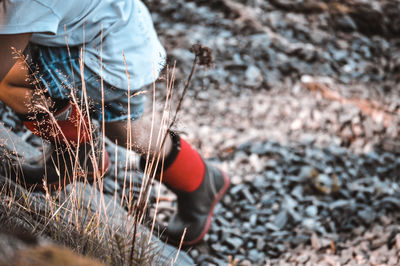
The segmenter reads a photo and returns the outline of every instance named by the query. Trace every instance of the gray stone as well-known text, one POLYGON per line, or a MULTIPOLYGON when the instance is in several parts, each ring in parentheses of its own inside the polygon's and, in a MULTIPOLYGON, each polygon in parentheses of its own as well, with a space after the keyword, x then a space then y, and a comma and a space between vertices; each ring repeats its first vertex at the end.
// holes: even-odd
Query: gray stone
POLYGON ((307 216, 311 218, 314 217, 318 214, 318 208, 316 206, 312 205, 311 205, 307 207, 305 211, 307 216))
POLYGON ((260 87, 263 81, 263 77, 262 73, 259 68, 253 65, 252 65, 248 67, 245 73, 245 85, 247 86, 254 87, 260 87))
POLYGON ((230 247, 236 250, 240 248, 243 244, 243 240, 241 238, 237 237, 228 237, 225 241, 226 244, 230 247))
POLYGON ((286 210, 282 210, 282 211, 278 213, 274 220, 274 224, 280 229, 282 229, 286 224, 288 220, 288 215, 286 210))

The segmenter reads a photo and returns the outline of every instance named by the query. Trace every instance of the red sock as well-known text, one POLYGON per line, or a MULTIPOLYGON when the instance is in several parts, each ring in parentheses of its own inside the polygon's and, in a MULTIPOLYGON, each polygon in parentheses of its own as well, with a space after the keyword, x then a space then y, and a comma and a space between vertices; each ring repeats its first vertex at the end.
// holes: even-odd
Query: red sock
POLYGON ((170 188, 180 190, 187 192, 191 192, 197 189, 200 185, 204 178, 205 166, 204 162, 198 152, 191 147, 187 142, 175 135, 172 139, 179 143, 174 143, 175 154, 175 158, 164 171, 162 178, 162 182, 168 185, 170 188))
POLYGON ((65 143, 76 144, 80 145, 89 141, 90 139, 89 126, 88 121, 86 117, 80 115, 78 108, 75 104, 71 103, 66 106, 60 110, 53 114, 57 124, 57 126, 54 122, 47 114, 37 120, 28 119, 24 121, 24 125, 34 134, 42 138, 53 142, 58 141, 61 143, 65 143))

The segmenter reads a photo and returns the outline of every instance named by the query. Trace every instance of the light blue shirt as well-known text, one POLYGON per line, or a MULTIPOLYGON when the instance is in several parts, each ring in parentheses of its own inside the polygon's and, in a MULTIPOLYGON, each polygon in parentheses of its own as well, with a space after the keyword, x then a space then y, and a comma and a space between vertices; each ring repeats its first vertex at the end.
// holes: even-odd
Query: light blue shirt
POLYGON ((104 80, 116 87, 127 90, 129 85, 131 89, 135 90, 154 81, 158 76, 165 63, 165 52, 155 32, 149 12, 142 2, 138 0, 11 0, 5 0, 5 4, 0 6, 0 34, 12 34, 33 32, 31 42, 46 46, 67 46, 84 45, 84 64, 93 71, 102 76, 104 80), (127 76, 126 70, 129 74, 129 81, 127 76))

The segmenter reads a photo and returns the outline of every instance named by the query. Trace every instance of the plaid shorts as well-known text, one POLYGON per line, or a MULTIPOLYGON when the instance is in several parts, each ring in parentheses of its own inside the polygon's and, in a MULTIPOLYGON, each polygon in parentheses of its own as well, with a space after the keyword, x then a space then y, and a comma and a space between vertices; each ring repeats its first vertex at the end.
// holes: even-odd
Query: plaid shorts
POLYGON ((82 82, 80 64, 80 55, 81 47, 70 47, 69 50, 65 47, 50 47, 38 45, 30 43, 24 52, 30 66, 30 70, 33 77, 42 89, 52 98, 65 99, 71 99, 73 94, 79 102, 83 98, 84 94, 82 88, 84 83, 89 104, 90 115, 93 119, 102 120, 106 122, 120 121, 124 121, 129 118, 135 120, 141 117, 144 111, 146 97, 144 93, 137 93, 141 90, 131 91, 132 96, 128 97, 127 90, 115 87, 103 80, 103 87, 100 76, 88 68, 84 67, 84 80, 82 82), (104 98, 104 119, 102 112, 102 102, 104 98), (105 92, 103 98, 101 92, 102 86, 105 92), (128 113, 128 106, 131 107, 128 113))

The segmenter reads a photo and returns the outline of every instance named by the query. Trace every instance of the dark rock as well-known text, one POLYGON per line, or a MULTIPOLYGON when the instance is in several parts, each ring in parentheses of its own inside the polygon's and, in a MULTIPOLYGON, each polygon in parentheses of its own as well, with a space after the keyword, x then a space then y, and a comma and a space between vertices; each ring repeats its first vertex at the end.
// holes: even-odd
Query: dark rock
POLYGON ((209 241, 212 243, 217 243, 218 241, 219 240, 217 235, 215 234, 210 234, 209 237, 209 241))
POLYGON ((255 198, 252 195, 247 187, 246 187, 241 190, 240 191, 245 197, 251 205, 254 205, 256 201, 255 202, 255 198))
POLYGON ((248 242, 247 241, 246 247, 247 249, 251 249, 255 246, 254 243, 255 242, 250 242, 252 241, 248 242))
POLYGON ((339 208, 343 208, 348 207, 352 204, 352 202, 348 200, 338 200, 334 202, 329 205, 329 208, 332 210, 339 208))
POLYGON ((199 255, 199 251, 195 249, 194 249, 189 252, 191 253, 189 253, 192 258, 197 258, 199 255))
POLYGON ((230 189, 230 194, 232 195, 236 195, 240 191, 245 188, 244 184, 239 184, 235 186, 230 189))
POLYGON ((265 155, 268 151, 268 147, 263 143, 256 143, 252 145, 251 144, 250 153, 253 153, 259 155, 265 155))
POLYGON ((257 215, 258 214, 254 213, 250 215, 249 222, 251 226, 255 226, 257 222, 257 215))
POLYGON ((220 215, 215 218, 216 222, 222 226, 222 227, 226 227, 229 228, 231 224, 222 216, 220 215))
POLYGON ((257 250, 261 251, 264 250, 266 244, 263 236, 257 236, 256 239, 256 246, 257 250))
POLYGON ((222 248, 221 244, 217 243, 215 243, 211 245, 211 249, 212 248, 214 252, 218 252, 218 253, 222 252, 222 248))
POLYGON ((257 263, 258 262, 262 261, 264 258, 264 254, 263 254, 259 252, 255 249, 252 249, 248 252, 250 260, 257 263))
POLYGON ((289 214, 291 218, 293 223, 297 223, 301 221, 302 217, 298 212, 293 209, 289 209, 288 211, 288 215, 289 214))
POLYGON ((311 179, 317 175, 318 175, 318 173, 313 167, 309 166, 303 166, 301 169, 299 174, 298 177, 299 182, 305 182, 311 179))
MULTIPOLYGON (((232 199, 230 195, 228 194, 229 195, 225 195, 222 200, 223 204, 226 206, 231 206, 232 202, 232 199)), ((229 192, 232 193, 232 190, 229 192)))
POLYGON ((364 209, 357 212, 358 217, 359 216, 363 223, 367 224, 371 224, 375 219, 376 215, 375 212, 370 209, 364 209))
POLYGON ((282 253, 286 251, 286 247, 284 245, 280 244, 276 245, 275 247, 278 251, 278 252, 282 253))
POLYGON ((357 26, 351 17, 347 15, 344 15, 337 18, 336 22, 336 26, 340 29, 346 31, 353 31, 357 30, 357 26))
POLYGON ((374 206, 387 207, 391 207, 400 208, 400 198, 399 198, 388 196, 383 198, 379 201, 373 203, 374 206))
POLYGON ((310 236, 308 236, 304 234, 298 234, 290 238, 289 239, 290 243, 292 243, 292 245, 296 247, 297 246, 303 243, 305 243, 309 241, 310 240, 310 236))
POLYGON ((278 213, 274 220, 274 224, 280 229, 282 229, 286 224, 288 220, 288 215, 286 210, 282 210, 282 211, 278 213))
POLYGON ((232 212, 228 211, 225 213, 225 218, 229 220, 231 220, 234 216, 232 212))
POLYGON ((247 86, 254 87, 260 87, 263 81, 263 76, 261 71, 260 70, 260 69, 253 65, 252 65, 248 67, 245 73, 245 85, 247 86))
POLYGON ((291 191, 291 195, 295 197, 296 198, 298 199, 296 200, 302 201, 303 199, 303 187, 301 186, 297 186, 291 191))
POLYGON ((307 216, 311 217, 311 218, 316 216, 318 212, 318 210, 316 206, 310 205, 312 206, 308 206, 305 211, 307 215, 307 216))
POLYGON ((279 227, 272 223, 267 223, 265 226, 266 229, 272 231, 279 231, 280 229, 279 227))
POLYGON ((225 242, 229 247, 234 249, 236 250, 240 248, 243 244, 243 240, 241 238, 237 237, 230 237, 226 239, 225 242))

